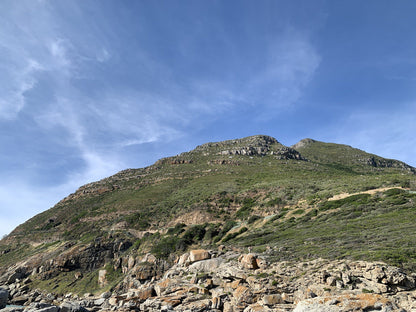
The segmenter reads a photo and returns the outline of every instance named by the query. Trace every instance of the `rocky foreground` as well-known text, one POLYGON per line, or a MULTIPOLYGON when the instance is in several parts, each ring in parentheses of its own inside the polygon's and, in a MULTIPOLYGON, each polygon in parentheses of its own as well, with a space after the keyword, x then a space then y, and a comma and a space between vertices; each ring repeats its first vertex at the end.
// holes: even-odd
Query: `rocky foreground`
MULTIPOLYGON (((416 311, 416 274, 407 274, 397 268, 380 263, 371 263, 360 261, 331 261, 320 259, 302 263, 286 262, 268 263, 266 254, 242 253, 230 250, 226 251, 221 248, 217 251, 193 250, 179 257, 171 267, 166 267, 166 263, 149 254, 144 257, 129 256, 116 261, 114 265, 120 267, 124 274, 124 280, 110 291, 95 296, 91 294, 82 295, 45 293, 39 290, 28 288, 32 275, 39 274, 38 270, 31 271, 23 266, 11 268, 1 277, 0 304, 1 311, 31 311, 54 312, 103 311, 222 311, 230 312, 243 311, 297 311, 416 311)), ((106 283, 106 270, 100 270, 99 283, 104 287, 106 283)))

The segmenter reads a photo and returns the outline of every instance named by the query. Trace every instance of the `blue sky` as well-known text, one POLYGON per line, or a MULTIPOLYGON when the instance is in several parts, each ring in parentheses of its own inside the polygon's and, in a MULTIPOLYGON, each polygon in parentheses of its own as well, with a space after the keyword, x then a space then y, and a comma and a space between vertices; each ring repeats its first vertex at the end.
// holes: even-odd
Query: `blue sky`
POLYGON ((1 0, 0 5, 0 206, 0 235, 5 234, 35 214, 47 209, 82 185, 113 174, 123 169, 144 167, 163 157, 189 150, 202 143, 262 134, 271 135, 287 146, 307 137, 328 142, 344 143, 389 158, 395 158, 416 166, 416 87, 416 36, 415 1, 319 1, 231 1, 201 1, 56 0, 1 0))

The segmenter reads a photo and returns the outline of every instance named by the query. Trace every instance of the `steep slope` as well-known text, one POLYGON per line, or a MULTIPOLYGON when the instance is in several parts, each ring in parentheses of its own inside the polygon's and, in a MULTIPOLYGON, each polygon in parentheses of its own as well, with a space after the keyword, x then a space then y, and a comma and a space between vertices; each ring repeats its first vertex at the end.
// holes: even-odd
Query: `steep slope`
MULTIPOLYGON (((25 270, 35 272, 34 282, 55 279, 55 283, 61 283, 65 272, 81 272, 85 277, 73 283, 74 291, 84 290, 86 281, 101 268, 110 266, 131 253, 142 254, 149 252, 168 261, 191 246, 217 246, 222 244, 245 247, 252 246, 257 250, 270 250, 270 261, 325 257, 382 260, 411 267, 416 264, 415 255, 416 231, 413 226, 416 219, 415 195, 411 191, 415 186, 415 169, 399 161, 385 159, 345 145, 326 143, 305 139, 291 147, 286 147, 272 137, 259 135, 245 138, 201 145, 189 152, 159 160, 154 165, 140 169, 127 169, 100 181, 83 186, 50 209, 34 217, 15 229, 9 236, 0 242, 0 270, 4 272, 17 261, 23 261, 25 270), (342 193, 356 194, 337 200, 330 200, 333 196, 342 193), (373 194, 360 194, 360 192, 384 187, 373 194)), ((162 263, 155 271, 163 271, 162 263)))

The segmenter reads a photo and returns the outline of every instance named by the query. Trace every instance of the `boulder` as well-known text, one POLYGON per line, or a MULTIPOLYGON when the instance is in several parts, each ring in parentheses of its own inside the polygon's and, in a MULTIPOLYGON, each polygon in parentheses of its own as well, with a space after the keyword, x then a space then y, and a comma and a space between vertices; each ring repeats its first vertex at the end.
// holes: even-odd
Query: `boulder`
POLYGON ((242 255, 240 256, 239 261, 242 267, 246 269, 258 269, 259 267, 257 261, 257 257, 255 254, 249 253, 250 254, 242 255))
POLYGON ((154 290, 156 292, 157 296, 161 296, 172 292, 172 288, 175 287, 177 287, 178 283, 178 281, 174 279, 170 279, 168 278, 166 279, 161 281, 155 285, 154 290))
POLYGON ((186 254, 181 255, 179 259, 178 260, 177 264, 180 266, 184 266, 186 264, 189 257, 189 253, 184 253, 186 254))
POLYGON ((234 297, 237 303, 237 305, 245 304, 249 304, 255 302, 255 297, 249 287, 243 286, 239 286, 233 293, 233 297, 234 297))
MULTIPOLYGON (((34 310, 32 311, 35 312, 59 312, 59 307, 52 305, 50 306, 34 310)), ((26 312, 30 312, 30 310, 26 310, 26 312)))
POLYGON ((29 297, 25 295, 21 295, 21 296, 14 297, 11 301, 14 305, 23 305, 28 301, 29 297))
POLYGON ((88 312, 88 310, 81 306, 80 305, 79 303, 73 302, 65 302, 60 305, 60 312, 88 312))
POLYGON ((256 258, 256 263, 259 268, 263 269, 267 268, 267 264, 266 260, 265 260, 261 258, 256 258))
POLYGON ((24 310, 29 311, 37 311, 41 310, 45 312, 48 311, 54 311, 56 307, 56 311, 60 310, 59 309, 58 307, 48 303, 33 302, 29 304, 29 306, 24 310), (49 309, 50 308, 52 309, 49 309))
POLYGON ((220 258, 214 258, 212 259, 205 260, 199 261, 194 263, 189 266, 189 270, 193 272, 213 272, 217 271, 218 267, 224 262, 224 259, 220 258))
POLYGON ((149 298, 154 297, 152 296, 156 295, 155 289, 153 287, 150 287, 143 289, 137 292, 136 295, 137 299, 143 302, 149 298))
POLYGON ((107 275, 107 270, 103 269, 105 270, 99 270, 98 281, 98 282, 100 286, 100 287, 104 287, 106 286, 108 282, 107 283, 106 273, 107 275))
POLYGON ((105 292, 100 295, 100 299, 101 298, 107 299, 110 298, 112 294, 110 293, 112 292, 107 291, 109 292, 105 292))
POLYGON ((95 300, 94 299, 94 304, 95 306, 99 306, 103 305, 106 301, 106 299, 104 298, 100 298, 95 300))
POLYGON ((200 249, 198 250, 191 250, 189 254, 189 260, 191 263, 199 261, 208 259, 210 258, 210 254, 209 253, 207 250, 200 249))
POLYGON ((280 294, 272 294, 268 295, 264 295, 263 300, 262 298, 263 304, 264 304, 269 306, 277 304, 283 303, 283 302, 282 298, 280 294))
POLYGON ((141 262, 145 262, 155 264, 157 262, 157 258, 153 255, 149 253, 147 253, 141 260, 141 262))

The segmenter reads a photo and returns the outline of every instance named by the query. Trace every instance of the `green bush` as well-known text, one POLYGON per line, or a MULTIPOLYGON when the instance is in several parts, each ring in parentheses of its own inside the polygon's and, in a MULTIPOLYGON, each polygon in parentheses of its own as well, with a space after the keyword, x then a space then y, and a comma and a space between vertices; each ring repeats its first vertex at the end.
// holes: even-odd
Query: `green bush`
POLYGON ((125 221, 131 226, 137 229, 142 230, 146 230, 150 225, 149 221, 149 217, 147 214, 139 212, 132 214, 125 217, 125 221))
POLYGON ((215 238, 215 237, 219 235, 220 231, 219 230, 219 224, 208 224, 210 225, 206 228, 206 232, 204 238, 204 239, 210 241, 215 238))
POLYGON ((394 188, 387 190, 383 193, 384 195, 389 197, 394 196, 405 194, 407 193, 407 191, 397 188, 394 188))
POLYGON ((356 194, 358 195, 354 195, 338 200, 328 201, 324 202, 319 205, 319 210, 322 211, 339 208, 343 206, 352 206, 363 205, 368 204, 371 198, 371 194, 356 194))
POLYGON ((244 198, 242 203, 242 207, 238 210, 236 214, 236 218, 241 219, 247 219, 251 213, 252 212, 252 208, 254 207, 256 202, 254 198, 244 198))
POLYGON ((177 237, 173 236, 169 236, 162 238, 159 242, 154 244, 151 250, 151 253, 155 255, 156 257, 165 259, 169 257, 170 254, 172 254, 184 246, 182 241, 177 237))
POLYGON ((284 203, 282 199, 278 197, 277 197, 273 199, 271 199, 267 202, 265 204, 266 207, 273 207, 282 205, 284 203))
POLYGON ((183 238, 185 242, 189 245, 195 242, 198 242, 202 240, 203 239, 206 232, 205 228, 205 224, 201 224, 203 225, 195 225, 191 227, 184 233, 183 238))
POLYGON ((249 224, 251 224, 260 219, 261 219, 263 218, 257 215, 254 215, 250 217, 247 222, 249 224))
POLYGON ((172 227, 168 229, 167 234, 170 235, 178 235, 185 231, 183 228, 187 226, 183 223, 179 223, 174 226, 176 227, 172 227))

